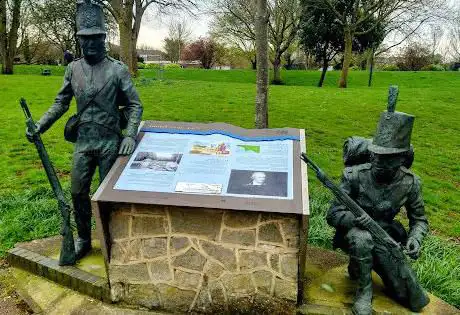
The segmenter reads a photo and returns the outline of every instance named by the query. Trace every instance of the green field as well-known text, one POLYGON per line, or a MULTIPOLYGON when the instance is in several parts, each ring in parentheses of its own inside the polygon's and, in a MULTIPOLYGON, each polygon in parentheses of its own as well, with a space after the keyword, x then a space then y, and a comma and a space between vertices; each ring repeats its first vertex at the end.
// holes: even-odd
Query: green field
MULTIPOLYGON (((396 83, 400 88, 399 110, 417 116, 412 141, 416 151, 413 169, 423 180, 426 208, 433 236, 427 242, 427 248, 441 248, 435 253, 425 250, 427 259, 419 261, 417 269, 421 278, 425 275, 427 287, 455 305, 460 305, 460 282, 458 269, 460 265, 460 192, 460 100, 459 96, 460 72, 376 72, 374 88, 367 88, 367 73, 358 71, 351 72, 348 90, 335 88, 339 72, 328 72, 324 88, 315 88, 320 73, 316 71, 284 71, 282 75, 286 85, 270 87, 269 107, 270 127, 284 127, 305 128, 307 135, 307 151, 318 164, 338 181, 343 167, 341 155, 343 140, 352 135, 371 137, 375 130, 380 112, 385 110, 388 86, 396 83), (427 279, 434 271, 438 280, 427 279)), ((28 100, 32 113, 37 119, 51 104, 62 81, 63 67, 51 67, 53 76, 41 77, 39 66, 18 66, 14 76, 0 76, 0 98, 3 114, 0 118, 0 179, 0 255, 15 242, 53 234, 58 231, 59 220, 48 184, 34 148, 24 137, 24 119, 17 100, 23 96, 28 100)), ((142 70, 136 84, 145 108, 143 119, 206 122, 224 122, 247 128, 254 126, 255 72, 247 70, 221 71, 199 70, 167 70, 162 76, 163 80, 158 80, 159 72, 154 70, 142 70)), ((65 120, 76 110, 75 106, 42 137, 66 189, 68 188, 72 151, 72 145, 65 142, 62 135, 65 120)), ((312 213, 310 233, 310 243, 330 247, 330 229, 326 227, 324 215, 330 195, 314 179, 310 177, 312 213)))

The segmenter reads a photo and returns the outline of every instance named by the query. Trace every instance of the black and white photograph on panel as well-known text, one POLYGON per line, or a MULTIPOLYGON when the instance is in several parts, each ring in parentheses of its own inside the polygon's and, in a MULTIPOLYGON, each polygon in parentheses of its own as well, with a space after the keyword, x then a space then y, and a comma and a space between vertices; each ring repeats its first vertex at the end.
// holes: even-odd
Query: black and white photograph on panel
POLYGON ((287 184, 288 172, 282 172, 260 171, 242 170, 231 170, 227 191, 228 194, 256 195, 280 197, 287 197, 287 193, 288 189, 287 184))

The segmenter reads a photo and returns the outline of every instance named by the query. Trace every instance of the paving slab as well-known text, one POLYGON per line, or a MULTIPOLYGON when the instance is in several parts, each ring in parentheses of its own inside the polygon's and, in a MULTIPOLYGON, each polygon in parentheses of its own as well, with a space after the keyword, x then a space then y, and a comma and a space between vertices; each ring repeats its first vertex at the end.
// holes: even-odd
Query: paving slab
MULTIPOLYGON (((103 299, 88 296, 88 292, 84 290, 76 291, 55 282, 63 279, 57 276, 63 270, 58 268, 53 281, 34 274, 40 272, 40 267, 30 268, 28 263, 21 260, 19 266, 13 266, 19 259, 12 259, 13 264, 8 273, 14 282, 19 294, 23 299, 36 313, 49 314, 101 314, 105 315, 118 314, 136 315, 147 314, 167 314, 163 312, 135 309, 131 309, 102 301, 103 299)), ((309 247, 307 254, 307 263, 305 277, 306 287, 305 296, 305 304, 297 310, 299 314, 349 314, 356 286, 355 282, 349 279, 347 271, 348 256, 332 251, 313 247, 309 247)), ((55 266, 60 246, 60 237, 26 243, 18 244, 16 248, 10 252, 13 257, 30 257, 38 267, 42 262, 46 265, 55 266), (47 256, 48 260, 38 256, 47 256)), ((404 315, 415 314, 393 301, 385 294, 383 284, 379 276, 373 273, 374 287, 374 298, 373 302, 374 314, 379 315, 404 315)), ((96 283, 103 284, 107 282, 104 263, 98 242, 93 242, 94 248, 90 255, 79 262, 76 267, 77 273, 82 272, 90 278, 97 279, 96 283)), ((421 314, 446 315, 460 314, 459 310, 430 294, 430 303, 421 314)), ((70 282, 74 282, 75 272, 65 270, 70 282)))

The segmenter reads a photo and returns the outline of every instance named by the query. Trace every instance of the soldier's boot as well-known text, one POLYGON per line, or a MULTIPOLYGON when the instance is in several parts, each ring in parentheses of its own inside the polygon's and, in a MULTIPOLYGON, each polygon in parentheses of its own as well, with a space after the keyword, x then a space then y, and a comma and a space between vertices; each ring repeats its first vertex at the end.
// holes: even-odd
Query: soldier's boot
POLYGON ((356 265, 358 285, 352 308, 352 314, 357 315, 372 315, 372 278, 371 274, 372 270, 372 256, 368 257, 361 258, 361 257, 350 256, 350 264, 356 265))
POLYGON ((76 225, 77 227, 78 237, 75 243, 76 259, 78 260, 82 258, 91 251, 92 247, 91 242, 91 205, 89 196, 78 194, 72 196, 74 208, 74 213, 76 225))

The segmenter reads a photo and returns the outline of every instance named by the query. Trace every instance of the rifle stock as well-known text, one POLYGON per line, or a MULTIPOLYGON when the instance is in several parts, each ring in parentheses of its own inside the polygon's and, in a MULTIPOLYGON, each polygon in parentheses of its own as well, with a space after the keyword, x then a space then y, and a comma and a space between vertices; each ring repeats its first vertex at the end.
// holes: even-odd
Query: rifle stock
POLYGON ((36 131, 36 126, 26 102, 24 98, 21 98, 20 104, 26 118, 26 124, 30 132, 33 131, 33 141, 38 153, 53 191, 58 203, 58 205, 62 219, 62 223, 61 234, 63 237, 60 254, 59 265, 75 265, 76 260, 74 240, 70 223, 70 215, 71 209, 67 202, 66 202, 64 194, 58 178, 50 160, 44 145, 39 134, 36 131))

